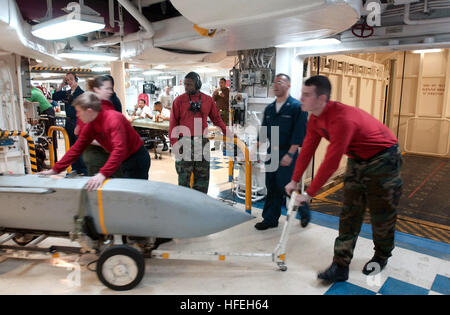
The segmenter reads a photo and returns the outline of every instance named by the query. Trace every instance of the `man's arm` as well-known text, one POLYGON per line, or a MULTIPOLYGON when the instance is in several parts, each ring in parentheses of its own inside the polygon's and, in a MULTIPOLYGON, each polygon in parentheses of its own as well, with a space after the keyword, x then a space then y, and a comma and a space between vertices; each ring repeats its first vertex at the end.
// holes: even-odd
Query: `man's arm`
POLYGON ((213 99, 211 99, 212 104, 211 105, 210 111, 208 116, 209 116, 214 125, 220 128, 225 136, 227 133, 227 128, 225 124, 222 120, 216 103, 215 103, 213 99))
POLYGON ((229 90, 230 89, 226 88, 223 93, 223 96, 227 103, 229 103, 229 90))
POLYGON ((137 112, 138 105, 135 105, 135 107, 133 113, 132 112, 131 116, 135 116, 136 114, 136 110, 137 112))
POLYGON ((330 144, 328 145, 325 157, 315 177, 307 190, 308 196, 314 197, 320 189, 337 169, 342 157, 347 151, 356 130, 356 124, 350 121, 342 119, 337 119, 332 122, 329 132, 330 136, 330 144))
POLYGON ((62 101, 66 100, 67 96, 67 92, 66 92, 62 90, 58 90, 53 93, 52 100, 57 101, 62 101))
POLYGON ((297 159, 296 164, 292 178, 292 182, 293 181, 298 183, 312 158, 321 140, 321 136, 314 130, 313 126, 308 125, 306 135, 302 145, 302 149, 297 159))
POLYGON ((178 140, 178 138, 172 137, 174 130, 178 125, 179 127, 179 109, 181 100, 180 96, 174 100, 171 110, 169 125, 169 137, 172 147, 178 140))
POLYGON ((305 138, 307 125, 308 113, 303 111, 299 108, 299 109, 294 118, 295 119, 295 123, 293 132, 291 136, 290 142, 292 145, 297 144, 298 146, 302 146, 304 138, 305 138))
POLYGON ((32 94, 31 98, 26 98, 25 100, 29 102, 36 102, 36 91, 35 93, 34 88, 31 93, 32 94))
POLYGON ((293 119, 295 123, 293 131, 290 140, 291 146, 288 152, 282 159, 280 163, 281 166, 288 166, 292 163, 294 156, 298 151, 298 149, 302 144, 306 133, 307 117, 308 113, 304 112, 299 108, 296 114, 293 119))

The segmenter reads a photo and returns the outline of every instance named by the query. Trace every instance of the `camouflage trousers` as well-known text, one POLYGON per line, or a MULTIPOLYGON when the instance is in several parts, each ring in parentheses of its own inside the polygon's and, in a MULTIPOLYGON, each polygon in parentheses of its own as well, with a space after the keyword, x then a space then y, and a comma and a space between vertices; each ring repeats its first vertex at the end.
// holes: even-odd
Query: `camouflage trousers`
POLYGON ((227 110, 220 110, 220 115, 222 120, 225 124, 226 125, 228 126, 229 124, 229 111, 227 110))
MULTIPOLYGON (((83 153, 82 156, 83 160, 86 165, 88 172, 88 176, 93 176, 97 174, 100 170, 106 163, 108 159, 110 154, 104 150, 101 146, 93 145, 89 145, 83 153)), ((123 173, 120 167, 111 177, 114 178, 123 178, 123 173)))
MULTIPOLYGON (((210 173, 210 146, 208 138, 194 138, 190 139, 183 138, 183 144, 180 148, 180 154, 182 154, 183 158, 175 162, 176 170, 178 174, 178 184, 181 186, 190 187, 191 178, 191 174, 193 174, 193 183, 192 188, 203 193, 207 194, 208 190, 210 173)), ((176 148, 174 148, 174 152, 177 156, 176 148)))
POLYGON ((343 208, 340 215, 339 230, 339 235, 335 240, 333 261, 342 266, 348 266, 351 261, 358 236, 360 232, 366 207, 366 205, 369 209, 372 227, 375 256, 382 259, 389 258, 394 247, 394 236, 397 217, 396 209, 398 205, 402 190, 402 180, 400 174, 400 170, 402 163, 402 157, 397 144, 384 152, 366 161, 358 161, 348 158, 347 168, 344 180, 344 195, 343 208))

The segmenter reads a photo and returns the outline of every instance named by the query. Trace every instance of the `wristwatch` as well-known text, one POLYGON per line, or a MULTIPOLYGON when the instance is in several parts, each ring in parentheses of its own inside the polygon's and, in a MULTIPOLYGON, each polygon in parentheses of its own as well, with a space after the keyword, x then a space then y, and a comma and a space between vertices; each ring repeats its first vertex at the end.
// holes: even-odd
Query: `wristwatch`
POLYGON ((288 152, 287 151, 287 155, 288 155, 293 159, 295 155, 295 154, 288 152))
POLYGON ((307 192, 303 192, 302 195, 304 195, 307 199, 308 197, 308 201, 311 201, 312 199, 311 195, 310 197, 309 194, 307 192))

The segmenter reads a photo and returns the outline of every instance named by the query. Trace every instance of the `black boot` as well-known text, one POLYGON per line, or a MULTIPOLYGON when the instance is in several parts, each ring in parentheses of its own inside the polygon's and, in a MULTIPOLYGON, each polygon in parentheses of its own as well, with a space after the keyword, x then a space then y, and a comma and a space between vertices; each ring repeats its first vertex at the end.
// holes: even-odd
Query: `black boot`
POLYGON ((300 222, 302 227, 305 228, 309 223, 311 219, 311 215, 310 208, 308 203, 303 203, 298 209, 298 213, 300 217, 300 222))
POLYGON ((375 275, 382 271, 387 264, 388 260, 389 259, 385 259, 377 258, 375 255, 371 260, 366 263, 362 271, 364 275, 375 275))
POLYGON ((278 223, 274 224, 270 224, 264 221, 260 222, 255 224, 255 228, 258 230, 265 230, 270 228, 274 228, 278 226, 278 223))
POLYGON ((318 274, 318 278, 327 281, 331 283, 348 280, 349 271, 349 267, 343 267, 334 262, 333 262, 331 266, 326 270, 321 273, 318 274))

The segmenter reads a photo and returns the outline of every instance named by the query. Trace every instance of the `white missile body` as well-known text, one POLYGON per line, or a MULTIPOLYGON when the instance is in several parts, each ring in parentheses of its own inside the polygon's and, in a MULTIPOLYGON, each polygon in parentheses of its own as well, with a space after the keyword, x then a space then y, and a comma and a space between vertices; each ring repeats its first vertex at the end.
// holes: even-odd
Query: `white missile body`
POLYGON ((224 203, 197 191, 183 187, 165 183, 134 179, 109 179, 100 190, 85 193, 85 198, 81 199, 83 188, 90 177, 62 178, 34 175, 17 175, 13 176, 0 176, 0 229, 69 233, 74 230, 74 217, 80 214, 80 210, 84 204, 85 217, 92 217, 96 233, 106 235, 123 235, 141 237, 184 238, 198 237, 218 232, 249 220, 254 217, 224 203))

